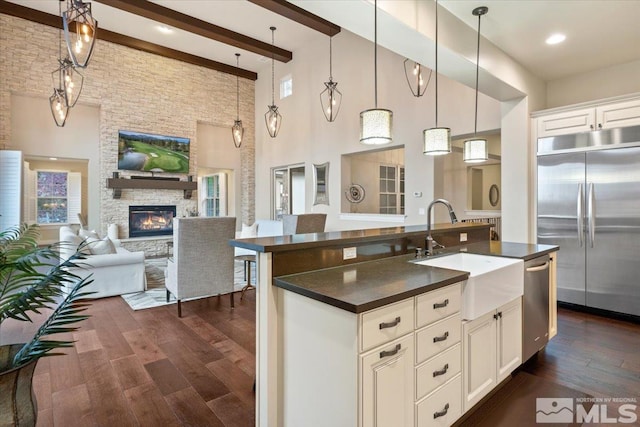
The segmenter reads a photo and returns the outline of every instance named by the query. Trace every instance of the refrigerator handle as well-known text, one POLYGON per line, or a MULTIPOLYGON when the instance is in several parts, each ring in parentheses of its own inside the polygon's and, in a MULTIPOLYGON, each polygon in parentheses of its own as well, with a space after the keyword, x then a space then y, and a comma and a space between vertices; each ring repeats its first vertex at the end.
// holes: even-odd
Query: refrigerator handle
POLYGON ((577 230, 579 248, 583 246, 584 225, 583 223, 584 217, 583 208, 584 204, 583 195, 583 185, 581 182, 578 186, 577 201, 577 211, 576 215, 577 219, 577 230))
POLYGON ((591 248, 595 247, 594 246, 595 240, 595 207, 594 184, 592 183, 589 184, 588 203, 587 211, 588 219, 588 224, 590 244, 591 248))

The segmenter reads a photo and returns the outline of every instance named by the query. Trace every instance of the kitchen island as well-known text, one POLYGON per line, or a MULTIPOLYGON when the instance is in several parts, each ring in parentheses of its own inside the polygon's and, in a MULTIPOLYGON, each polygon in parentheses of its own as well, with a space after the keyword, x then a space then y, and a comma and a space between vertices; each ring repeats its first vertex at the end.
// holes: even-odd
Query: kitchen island
MULTIPOLYGON (((359 379, 375 382, 374 377, 363 378, 362 357, 393 353, 410 356, 392 364, 394 370, 403 370, 412 376, 417 363, 428 362, 441 350, 448 354, 459 347, 453 332, 438 332, 429 328, 448 325, 460 341, 459 293, 468 273, 416 265, 409 262, 418 247, 423 247, 426 227, 416 226, 231 241, 233 245, 258 251, 257 344, 257 425, 297 425, 306 417, 303 425, 368 425, 357 412, 359 379), (447 338, 433 348, 416 347, 417 359, 413 357, 413 336, 428 333, 447 338), (427 306, 443 305, 432 314, 413 306, 427 306), (392 315, 390 323, 378 317, 381 311, 385 318, 398 308, 400 315, 392 315), (386 326, 400 317, 399 328, 386 326), (322 369, 327 361, 333 369, 328 372, 322 369), (324 348, 305 355, 299 351, 324 348), (369 325, 367 334, 362 333, 363 322, 369 325), (357 257, 349 259, 343 255, 354 252, 357 257), (380 344, 391 347, 377 351, 380 344), (310 376, 298 375, 303 372, 316 373, 310 376)), ((468 247, 478 243, 478 251, 491 251, 488 224, 437 225, 432 235, 452 251, 461 233, 465 233, 468 247)), ((413 383, 402 382, 403 393, 391 390, 389 406, 403 405, 407 425, 413 425, 414 397, 413 383)), ((493 250, 520 256, 532 256, 552 247, 494 246, 493 250)), ((437 380, 460 381, 459 370, 451 368, 437 380)), ((423 416, 434 408, 428 401, 420 406, 423 416)), ((430 389, 424 388, 420 396, 428 394, 430 389)), ((379 372, 382 378, 391 371, 379 372)))

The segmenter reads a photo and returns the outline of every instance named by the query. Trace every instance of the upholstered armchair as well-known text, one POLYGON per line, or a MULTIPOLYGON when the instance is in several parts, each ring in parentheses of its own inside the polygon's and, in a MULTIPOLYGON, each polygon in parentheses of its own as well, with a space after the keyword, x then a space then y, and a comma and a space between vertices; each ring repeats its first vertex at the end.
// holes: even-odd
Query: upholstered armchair
POLYGON ((312 213, 310 214, 288 215, 283 215, 283 235, 299 234, 325 232, 324 231, 327 215, 323 213, 312 213))
POLYGON ((236 217, 189 217, 187 218, 173 218, 173 257, 169 259, 165 273, 165 284, 167 291, 167 300, 172 293, 177 300, 179 318, 182 313, 181 300, 191 299, 224 294, 230 294, 230 305, 234 307, 233 291, 234 279, 234 248, 228 244, 229 240, 234 238, 236 225, 236 217))

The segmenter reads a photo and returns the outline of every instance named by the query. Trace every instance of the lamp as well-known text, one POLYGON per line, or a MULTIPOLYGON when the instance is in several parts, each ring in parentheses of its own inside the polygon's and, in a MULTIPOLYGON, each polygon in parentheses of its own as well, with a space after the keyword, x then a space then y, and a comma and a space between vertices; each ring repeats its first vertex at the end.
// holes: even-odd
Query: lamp
POLYGON ((81 0, 68 0, 68 9, 62 14, 65 39, 70 58, 75 67, 86 68, 92 55, 95 41, 98 23, 93 17, 91 11, 91 3, 86 3, 81 0), (75 35, 71 35, 72 31, 75 35))
POLYGON ((451 145, 450 128, 442 127, 438 127, 438 2, 436 0, 435 5, 435 127, 423 131, 424 146, 423 150, 423 154, 428 155, 441 155, 451 153, 451 145))
POLYGON ((475 108, 474 138, 469 140, 464 141, 463 157, 463 161, 469 163, 485 162, 488 158, 488 144, 486 139, 478 138, 477 135, 478 99, 479 66, 480 33, 481 16, 488 12, 488 7, 482 6, 474 9, 471 13, 475 16, 478 16, 477 51, 476 68, 476 85, 475 108))
POLYGON ((282 115, 278 112, 278 108, 275 104, 274 74, 274 54, 273 50, 274 46, 274 33, 277 27, 272 26, 270 29, 272 33, 272 104, 268 106, 268 110, 265 114, 265 121, 269 135, 274 139, 279 131, 282 119, 282 115))
POLYGON ((324 114, 327 121, 332 122, 336 119, 341 105, 342 94, 337 88, 338 82, 334 82, 332 79, 332 37, 330 37, 330 56, 329 60, 330 70, 329 82, 324 82, 325 88, 320 95, 320 99, 324 114))
MULTIPOLYGON (((242 121, 239 118, 239 77, 236 72, 237 100, 237 116, 232 127, 232 133, 234 144, 236 148, 240 148, 243 139, 244 129, 242 125, 242 121)), ((236 53, 237 64, 236 66, 238 72, 239 70, 239 61, 240 53, 236 53)))
POLYGON ((56 77, 60 84, 59 87, 64 89, 66 96, 66 105, 70 108, 75 105, 82 91, 84 78, 82 74, 74 68, 72 62, 69 58, 59 59, 60 67, 52 72, 52 81, 54 88, 56 85, 56 77))
POLYGON ((429 83, 432 74, 432 70, 429 70, 429 74, 425 83, 424 79, 423 74, 427 70, 423 70, 423 66, 417 62, 411 61, 407 58, 404 62, 405 77, 412 93, 416 97, 420 97, 424 94, 429 83))
POLYGON ((59 127, 64 127, 66 120, 68 116, 69 107, 67 105, 67 99, 66 94, 64 88, 60 87, 56 88, 54 86, 54 91, 49 100, 51 111, 56 124, 59 127))
POLYGON ((378 109, 377 102, 377 0, 374 0, 374 88, 375 108, 362 111, 360 114, 360 143, 368 145, 375 145, 386 144, 392 142, 392 124, 393 112, 387 109, 378 109))

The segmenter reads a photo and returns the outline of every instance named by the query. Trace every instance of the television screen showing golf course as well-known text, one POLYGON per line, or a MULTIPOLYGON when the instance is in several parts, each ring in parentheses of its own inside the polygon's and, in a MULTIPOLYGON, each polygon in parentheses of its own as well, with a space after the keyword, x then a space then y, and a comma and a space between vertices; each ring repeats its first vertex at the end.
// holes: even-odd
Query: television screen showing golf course
POLYGON ((190 139, 168 136, 127 131, 119 131, 118 146, 118 170, 126 170, 156 172, 189 173, 189 147, 190 139))

